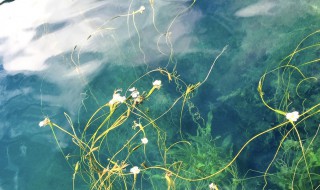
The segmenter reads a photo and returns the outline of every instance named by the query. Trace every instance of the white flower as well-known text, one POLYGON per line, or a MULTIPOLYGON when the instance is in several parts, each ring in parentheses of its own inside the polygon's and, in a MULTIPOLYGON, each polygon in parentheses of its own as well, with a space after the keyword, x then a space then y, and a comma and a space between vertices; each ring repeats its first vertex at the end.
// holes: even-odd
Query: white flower
POLYGON ((39 122, 39 126, 42 127, 44 127, 45 126, 44 121, 40 121, 42 122, 39 122))
POLYGON ((131 92, 137 91, 138 90, 134 87, 133 87, 128 90, 131 92))
POLYGON ((130 173, 137 174, 141 173, 140 172, 140 169, 136 166, 135 166, 130 169, 130 173))
POLYGON ((131 95, 132 98, 136 99, 139 95, 139 91, 134 87, 130 88, 129 91, 132 92, 131 95))
POLYGON ((141 123, 138 123, 135 121, 133 121, 133 126, 132 127, 134 130, 141 125, 139 124, 141 123))
POLYGON ((42 127, 43 127, 49 124, 50 122, 51 121, 47 118, 43 119, 45 120, 39 122, 39 126, 42 127))
POLYGON ((156 80, 153 82, 153 86, 161 86, 161 80, 156 80))
POLYGON ((158 89, 160 89, 161 85, 161 80, 156 80, 153 82, 153 86, 158 89))
POLYGON ((209 185, 209 189, 212 190, 218 190, 218 188, 216 184, 212 183, 210 184, 209 185))
POLYGON ((144 12, 145 8, 145 6, 141 6, 137 12, 140 12, 142 14, 144 12))
POLYGON ((134 91, 131 93, 131 97, 135 99, 139 96, 139 91, 134 91))
POLYGON ((147 144, 148 143, 148 139, 146 137, 141 139, 142 144, 147 144))
POLYGON ((294 112, 288 113, 286 113, 286 119, 287 119, 292 122, 294 122, 298 120, 299 116, 299 112, 295 111, 294 112))
POLYGON ((112 105, 116 103, 123 103, 126 99, 126 97, 122 96, 121 97, 119 93, 114 93, 113 96, 112 100, 109 101, 109 104, 112 105))
POLYGON ((134 99, 138 97, 139 96, 139 92, 137 91, 135 91, 131 93, 132 98, 134 98, 134 99))

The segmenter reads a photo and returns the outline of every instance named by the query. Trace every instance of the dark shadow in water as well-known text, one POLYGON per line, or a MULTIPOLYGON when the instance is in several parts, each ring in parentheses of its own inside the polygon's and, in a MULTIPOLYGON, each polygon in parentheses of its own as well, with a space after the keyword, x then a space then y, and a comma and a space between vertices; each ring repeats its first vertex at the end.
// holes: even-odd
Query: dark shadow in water
POLYGON ((14 1, 16 0, 5 0, 1 2, 0 5, 2 5, 6 3, 9 3, 14 1))

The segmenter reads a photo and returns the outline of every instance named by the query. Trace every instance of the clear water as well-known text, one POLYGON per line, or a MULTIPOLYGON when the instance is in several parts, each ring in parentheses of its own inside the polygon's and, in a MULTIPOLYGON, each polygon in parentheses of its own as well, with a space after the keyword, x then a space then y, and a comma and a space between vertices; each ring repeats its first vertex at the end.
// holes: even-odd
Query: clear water
MULTIPOLYGON (((182 12, 193 2, 185 0, 160 0, 154 2, 154 17, 149 1, 78 1, 54 1, 18 0, 0 5, 0 93, 0 190, 72 189, 72 178, 73 170, 67 163, 58 148, 49 127, 40 129, 37 123, 47 117, 68 129, 68 123, 64 116, 64 111, 72 117, 77 130, 81 130, 83 124, 97 108, 110 100, 115 89, 120 88, 126 89, 132 82, 149 70, 168 65, 167 69, 172 69, 174 65, 182 79, 189 84, 194 84, 204 79, 213 61, 223 47, 228 46, 227 50, 216 63, 207 81, 196 93, 192 100, 205 120, 209 111, 213 112, 212 129, 211 134, 217 145, 233 150, 234 155, 250 137, 277 124, 276 114, 267 109, 258 99, 259 95, 256 89, 261 76, 269 69, 277 66, 281 59, 288 55, 304 37, 319 28, 320 14, 320 2, 316 0, 305 1, 297 0, 249 0, 243 1, 221 0, 198 0, 189 10, 182 12), (133 17, 127 14, 139 9, 142 4, 147 9, 141 14, 137 14, 133 17), (171 50, 164 36, 169 34, 173 52, 172 60, 169 56, 171 50)), ((272 158, 282 136, 278 131, 273 134, 257 139, 245 149, 236 161, 241 178, 262 175, 251 171, 264 171, 272 158)), ((165 110, 166 101, 172 101, 176 96, 175 86, 171 83, 166 83, 157 96, 159 102, 146 104, 156 112, 165 110)), ((183 133, 195 135, 197 127, 185 113, 183 133)), ((57 136, 63 149, 72 151, 73 144, 67 135, 58 132, 57 136)), ((246 183, 246 188, 261 189, 263 185, 260 178, 246 183)), ((140 87, 150 84, 159 76, 155 75, 139 83, 140 87)), ((87 189, 86 185, 79 181, 76 189, 87 189)), ((270 185, 269 189, 278 189, 282 187, 270 185)), ((172 134, 167 137, 172 138, 177 134, 167 129, 172 134)), ((220 189, 231 189, 227 184, 220 189)), ((165 126, 173 124, 166 120, 165 126)), ((300 109, 292 106, 289 110, 300 109)), ((312 171, 318 175, 320 171, 312 171)), ((315 72, 320 70, 315 66, 315 72)))

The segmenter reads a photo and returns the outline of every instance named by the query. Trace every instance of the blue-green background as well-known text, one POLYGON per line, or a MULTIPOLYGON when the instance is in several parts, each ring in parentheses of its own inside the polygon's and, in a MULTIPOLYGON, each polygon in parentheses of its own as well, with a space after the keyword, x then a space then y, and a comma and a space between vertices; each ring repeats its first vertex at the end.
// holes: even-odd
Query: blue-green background
MULTIPOLYGON (((190 10, 182 14, 177 19, 173 18, 192 3, 188 1, 155 0, 155 23, 161 32, 172 32, 173 60, 157 51, 156 42, 159 36, 152 23, 152 12, 148 1, 135 2, 119 1, 77 1, 73 4, 60 2, 58 8, 49 9, 53 2, 49 1, 46 7, 44 2, 37 9, 44 9, 37 14, 31 14, 38 3, 33 0, 29 8, 20 0, 0 5, 0 13, 6 16, 1 22, 2 27, 6 27, 12 18, 24 23, 23 27, 11 27, 14 31, 0 34, 0 190, 72 189, 72 171, 59 151, 49 128, 39 128, 38 123, 46 116, 63 126, 69 126, 62 112, 68 113, 76 124, 83 122, 98 106, 109 101, 114 90, 118 88, 126 89, 133 81, 150 69, 167 66, 170 70, 175 63, 179 74, 184 81, 191 84, 204 79, 213 61, 224 46, 228 45, 228 49, 216 63, 208 80, 197 92, 192 100, 204 118, 211 109, 213 113, 212 128, 212 138, 218 138, 217 144, 229 147, 236 151, 253 135, 276 124, 276 115, 257 101, 258 94, 256 90, 260 76, 269 68, 275 67, 283 57, 289 54, 303 37, 319 28, 320 6, 319 1, 279 0, 247 0, 243 1, 229 0, 209 0, 197 1, 190 10), (130 17, 120 17, 110 20, 113 16, 125 14, 137 9, 143 4, 146 8, 145 13, 135 16, 137 32, 130 17), (46 67, 35 69, 10 69, 12 65, 27 64, 38 59, 41 65, 46 67), (32 31, 33 37, 23 45, 8 42, 21 39, 16 36, 32 31), (71 58, 72 51, 77 44, 73 57, 77 66, 86 65, 78 74, 71 58), (19 6, 27 12, 15 13, 10 11, 19 6), (35 18, 24 20, 24 14, 35 18), (101 26, 105 27, 102 31, 95 32, 101 26), (86 40, 89 35, 94 33, 92 39, 86 40), (142 53, 138 44, 140 38, 142 53), (47 9, 50 14, 43 16, 47 9), (175 21, 167 31, 172 20, 175 21), (251 6, 250 12, 244 11, 251 6), (28 55, 35 57, 29 60, 28 55), (267 5, 273 6, 268 10, 267 5), (20 57, 19 62, 14 60, 20 57)), ((258 139, 242 153, 237 162, 241 174, 250 169, 263 171, 272 158, 281 136, 276 131, 273 137, 258 139)), ((162 105, 176 97, 173 84, 165 83, 161 91, 162 99, 151 109, 163 111, 162 105)), ((195 126, 186 115, 184 122, 184 134, 195 134, 195 126)), ((63 133, 57 133, 58 137, 66 151, 73 144, 63 133)), ((166 54, 170 53, 170 48, 166 45, 163 36, 160 40, 160 49, 166 54)), ((148 81, 141 82, 141 86, 151 85, 156 76, 151 76, 148 81)), ((78 189, 87 189, 79 183, 78 189)), ((254 187, 261 189, 257 184, 250 183, 254 187)))

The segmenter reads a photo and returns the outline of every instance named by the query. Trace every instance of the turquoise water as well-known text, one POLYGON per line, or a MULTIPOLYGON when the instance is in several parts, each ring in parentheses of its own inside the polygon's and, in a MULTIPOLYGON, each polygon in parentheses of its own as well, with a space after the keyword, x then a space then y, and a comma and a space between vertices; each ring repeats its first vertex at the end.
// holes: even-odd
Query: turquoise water
MULTIPOLYGON (((280 61, 293 52, 302 39, 319 28, 320 5, 319 1, 281 0, 259 0, 233 1, 229 0, 201 1, 167 0, 153 1, 77 1, 59 2, 53 1, 39 2, 32 0, 25 2, 19 0, 0 5, 0 23, 3 27, 0 32, 0 177, 0 190, 72 189, 74 166, 80 157, 76 156, 66 161, 60 149, 67 155, 78 155, 79 151, 69 135, 55 129, 60 148, 58 146, 49 126, 41 128, 37 124, 46 117, 66 130, 72 131, 64 113, 71 117, 75 131, 79 136, 91 115, 101 106, 109 102, 115 90, 121 88, 123 96, 132 83, 147 72, 157 68, 165 68, 170 72, 175 71, 186 84, 195 84, 205 79, 213 62, 223 48, 228 47, 216 62, 206 81, 192 93, 185 105, 180 100, 170 112, 157 121, 157 125, 164 131, 161 135, 167 148, 173 143, 185 140, 196 146, 178 146, 172 149, 176 154, 168 153, 168 162, 184 161, 182 176, 193 179, 208 176, 224 167, 250 138, 259 133, 284 122, 284 118, 264 105, 257 90, 260 78, 265 73, 281 65, 280 61), (142 5, 146 8, 141 14, 136 12, 142 5)), ((283 143, 276 160, 269 170, 266 189, 288 189, 295 173, 295 189, 319 189, 320 162, 317 129, 319 122, 318 108, 305 114, 311 118, 297 125, 301 138, 293 131, 283 143), (303 144, 309 168, 308 172, 303 161, 296 163, 302 154, 299 138, 303 144), (300 168, 298 172, 292 172, 296 165, 300 168)), ((268 133, 252 141, 235 160, 233 168, 219 175, 194 183, 176 179, 176 189, 209 189, 209 183, 216 183, 220 189, 261 189, 266 184, 262 176, 271 162, 282 139, 290 127, 288 126, 268 133)), ((280 69, 266 78, 263 89, 267 102, 271 107, 287 112, 298 111, 302 113, 315 105, 319 104, 319 82, 299 81, 300 74, 294 73, 287 84, 289 91, 284 91, 286 85, 278 78, 287 79, 286 69, 280 69), (286 92, 299 93, 290 97, 286 104, 281 97, 286 92)), ((154 119, 169 109, 173 102, 186 90, 173 81, 168 81, 168 77, 159 73, 152 73, 134 83, 139 90, 148 92, 154 80, 161 79, 164 85, 157 91, 138 108, 154 119)), ((130 168, 145 161, 148 166, 160 165, 164 167, 162 156, 156 133, 151 127, 146 129, 149 142, 144 152, 141 147, 128 161, 129 165, 124 172, 129 173, 130 168)), ((133 135, 131 126, 136 117, 129 118, 125 125, 109 135, 102 145, 107 150, 100 155, 103 164, 133 135)), ((163 170, 147 170, 136 180, 135 189, 167 189, 163 170)), ((314 45, 309 51, 301 52, 292 58, 293 65, 319 59, 318 34, 302 43, 301 48, 314 45)), ((319 68, 316 62, 300 69, 312 81, 319 78, 319 68)), ((87 183, 77 174, 75 189, 90 189, 87 183)), ((126 176, 128 190, 133 186, 133 176, 126 176)), ((124 183, 116 182, 113 189, 124 189, 124 183)), ((139 134, 132 145, 137 145, 143 134, 139 134)), ((126 154, 122 153, 115 158, 121 161, 126 154)), ((95 131, 91 129, 86 133, 90 136, 95 131)))

